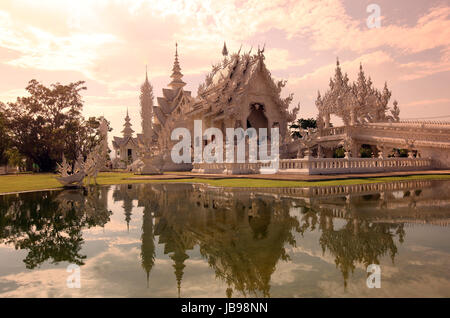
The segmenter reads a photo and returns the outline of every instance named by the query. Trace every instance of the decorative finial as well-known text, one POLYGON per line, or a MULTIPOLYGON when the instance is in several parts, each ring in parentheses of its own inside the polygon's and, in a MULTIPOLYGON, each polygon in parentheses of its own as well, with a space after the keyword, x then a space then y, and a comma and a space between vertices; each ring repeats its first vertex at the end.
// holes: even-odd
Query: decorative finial
POLYGON ((228 51, 226 46, 226 42, 224 40, 224 46, 223 47, 222 54, 223 56, 227 56, 228 55, 228 51))
POLYGON ((175 56, 174 65, 172 69, 172 76, 171 74, 172 82, 167 85, 173 89, 176 89, 184 87, 187 84, 182 81, 183 74, 181 73, 181 69, 178 58, 178 54, 177 47, 178 49, 178 44, 176 41, 176 49, 175 56))
POLYGON ((135 131, 131 128, 132 124, 131 125, 129 114, 128 108, 127 106, 127 111, 125 119, 124 128, 122 131, 123 135, 123 137, 131 137, 134 132, 135 131))
POLYGON ((265 48, 265 42, 264 45, 262 49, 260 49, 259 43, 258 46, 258 56, 263 56, 263 55, 265 48))

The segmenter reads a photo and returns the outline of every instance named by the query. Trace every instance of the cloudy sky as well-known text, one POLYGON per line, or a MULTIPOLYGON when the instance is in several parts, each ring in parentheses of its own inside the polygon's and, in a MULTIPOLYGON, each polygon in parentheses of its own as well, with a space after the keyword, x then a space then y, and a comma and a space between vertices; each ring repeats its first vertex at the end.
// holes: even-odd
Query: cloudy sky
POLYGON ((354 80, 361 62, 377 87, 381 88, 386 80, 393 93, 392 101, 398 99, 402 120, 416 118, 450 120, 450 5, 448 0, 359 0, 305 0, 301 1, 275 0, 230 1, 92 0, 67 1, 59 0, 0 0, 0 101, 7 102, 24 95, 27 82, 34 78, 46 84, 57 82, 67 83, 84 79, 88 88, 83 94, 86 116, 105 115, 112 123, 114 135, 120 133, 127 106, 136 131, 141 131, 138 105, 139 87, 145 76, 145 65, 148 64, 149 78, 154 87, 154 96, 161 96, 161 89, 168 84, 173 61, 175 42, 179 43, 180 62, 187 88, 196 95, 197 87, 211 67, 220 58, 224 40, 231 51, 256 49, 260 45, 266 44, 266 63, 275 78, 289 80, 282 94, 294 93, 293 106, 301 102, 300 117, 316 116, 314 101, 318 91, 326 90, 338 56, 345 72, 354 80), (367 12, 367 6, 373 2, 380 7, 381 28, 368 28, 366 21, 373 12, 367 12))

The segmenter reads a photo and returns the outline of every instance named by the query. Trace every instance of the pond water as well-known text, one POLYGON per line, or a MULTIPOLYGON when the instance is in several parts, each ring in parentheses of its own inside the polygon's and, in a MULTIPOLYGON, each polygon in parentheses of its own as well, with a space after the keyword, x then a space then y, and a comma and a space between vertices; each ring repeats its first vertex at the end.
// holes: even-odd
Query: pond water
POLYGON ((450 297, 450 181, 405 181, 365 185, 316 188, 284 188, 250 189, 212 188, 204 185, 182 184, 146 184, 122 185, 75 190, 47 191, 0 196, 0 297, 277 297, 450 297), (379 264, 381 288, 368 288, 367 281, 369 264, 379 264), (74 288, 73 282, 80 282, 80 288, 74 288))

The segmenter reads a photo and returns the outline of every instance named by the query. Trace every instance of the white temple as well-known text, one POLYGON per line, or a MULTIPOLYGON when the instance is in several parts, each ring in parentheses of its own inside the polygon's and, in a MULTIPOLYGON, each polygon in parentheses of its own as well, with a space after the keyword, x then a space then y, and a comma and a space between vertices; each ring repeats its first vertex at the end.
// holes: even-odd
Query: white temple
POLYGON ((139 158, 138 155, 138 147, 137 138, 133 136, 134 131, 131 127, 130 118, 127 110, 124 127, 122 131, 122 137, 114 136, 112 143, 115 153, 115 157, 113 163, 114 168, 125 168, 139 158))
MULTIPOLYGON (((162 90, 162 96, 157 98, 157 105, 153 106, 153 92, 147 76, 141 88, 140 101, 143 133, 134 138, 127 113, 122 137, 114 137, 113 145, 120 162, 129 164, 139 158, 150 158, 160 154, 167 154, 176 142, 171 140, 171 132, 178 127, 188 128, 193 139, 194 120, 201 120, 203 132, 210 127, 219 128, 225 137, 226 128, 268 128, 270 141, 270 128, 277 127, 280 133, 280 173, 305 174, 324 174, 422 170, 450 168, 450 123, 438 122, 400 122, 398 102, 389 105, 391 94, 386 85, 381 92, 373 86, 371 80, 366 78, 361 65, 357 82, 350 83, 347 75, 342 72, 338 61, 334 78, 330 80, 330 88, 322 97, 319 93, 316 103, 318 109, 317 128, 299 131, 302 138, 294 139, 287 126, 296 120, 299 105, 289 110, 294 94, 282 99, 280 94, 287 81, 275 81, 265 64, 264 49, 258 49, 256 54, 238 52, 229 56, 225 43, 222 51, 223 59, 214 66, 198 89, 196 97, 184 89, 186 84, 183 80, 177 46, 170 84, 162 90), (331 114, 340 117, 344 126, 332 127, 330 122, 331 114), (360 147, 371 148, 371 158, 360 158, 360 147), (408 157, 399 157, 396 148, 408 151, 408 157), (344 158, 336 158, 335 153, 341 147, 345 153, 344 158)), ((191 171, 200 173, 239 174, 259 173, 264 166, 263 162, 249 163, 189 163, 175 164, 165 155, 163 171, 191 171)), ((202 142, 204 146, 214 140, 192 140, 192 144, 202 142)))

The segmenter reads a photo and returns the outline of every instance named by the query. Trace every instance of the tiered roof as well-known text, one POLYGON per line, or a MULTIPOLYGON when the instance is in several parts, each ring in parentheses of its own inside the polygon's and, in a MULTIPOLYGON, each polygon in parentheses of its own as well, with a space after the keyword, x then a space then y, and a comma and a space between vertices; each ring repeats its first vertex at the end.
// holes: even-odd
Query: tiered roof
POLYGON ((181 73, 181 69, 178 58, 177 45, 176 43, 176 48, 174 65, 172 71, 173 71, 171 76, 172 80, 169 84, 169 88, 162 89, 163 95, 162 97, 157 97, 158 106, 155 106, 153 111, 157 119, 160 123, 164 125, 166 121, 168 116, 172 114, 175 109, 180 103, 183 98, 185 98, 190 101, 191 99, 191 92, 183 90, 183 87, 187 84, 182 81, 183 74, 181 73))
POLYGON ((270 94, 274 97, 274 101, 279 104, 280 109, 287 111, 292 99, 292 94, 284 99, 280 98, 281 89, 285 86, 286 82, 282 81, 275 82, 272 77, 264 62, 264 49, 258 49, 258 54, 250 55, 251 51, 244 54, 240 54, 240 50, 229 58, 227 56, 228 52, 224 44, 224 58, 222 62, 213 66, 212 71, 207 75, 204 83, 199 86, 197 101, 193 109, 206 109, 208 113, 205 115, 212 115, 216 116, 222 114, 226 116, 236 111, 242 104, 240 101, 248 90, 250 83, 254 80, 257 75, 263 76, 269 88, 268 94, 270 94))
POLYGON ((172 71, 172 76, 171 74, 172 81, 167 85, 173 89, 181 88, 185 86, 187 84, 186 83, 182 81, 183 74, 181 73, 181 69, 178 58, 177 46, 177 42, 176 44, 176 48, 174 64, 172 71))
POLYGON ((134 130, 130 127, 132 126, 128 112, 127 108, 127 113, 125 119, 124 129, 122 131, 123 137, 118 137, 114 136, 113 139, 112 143, 114 148, 120 148, 120 147, 125 145, 129 142, 134 143, 132 144, 137 145, 137 140, 132 136, 134 132, 134 130))

